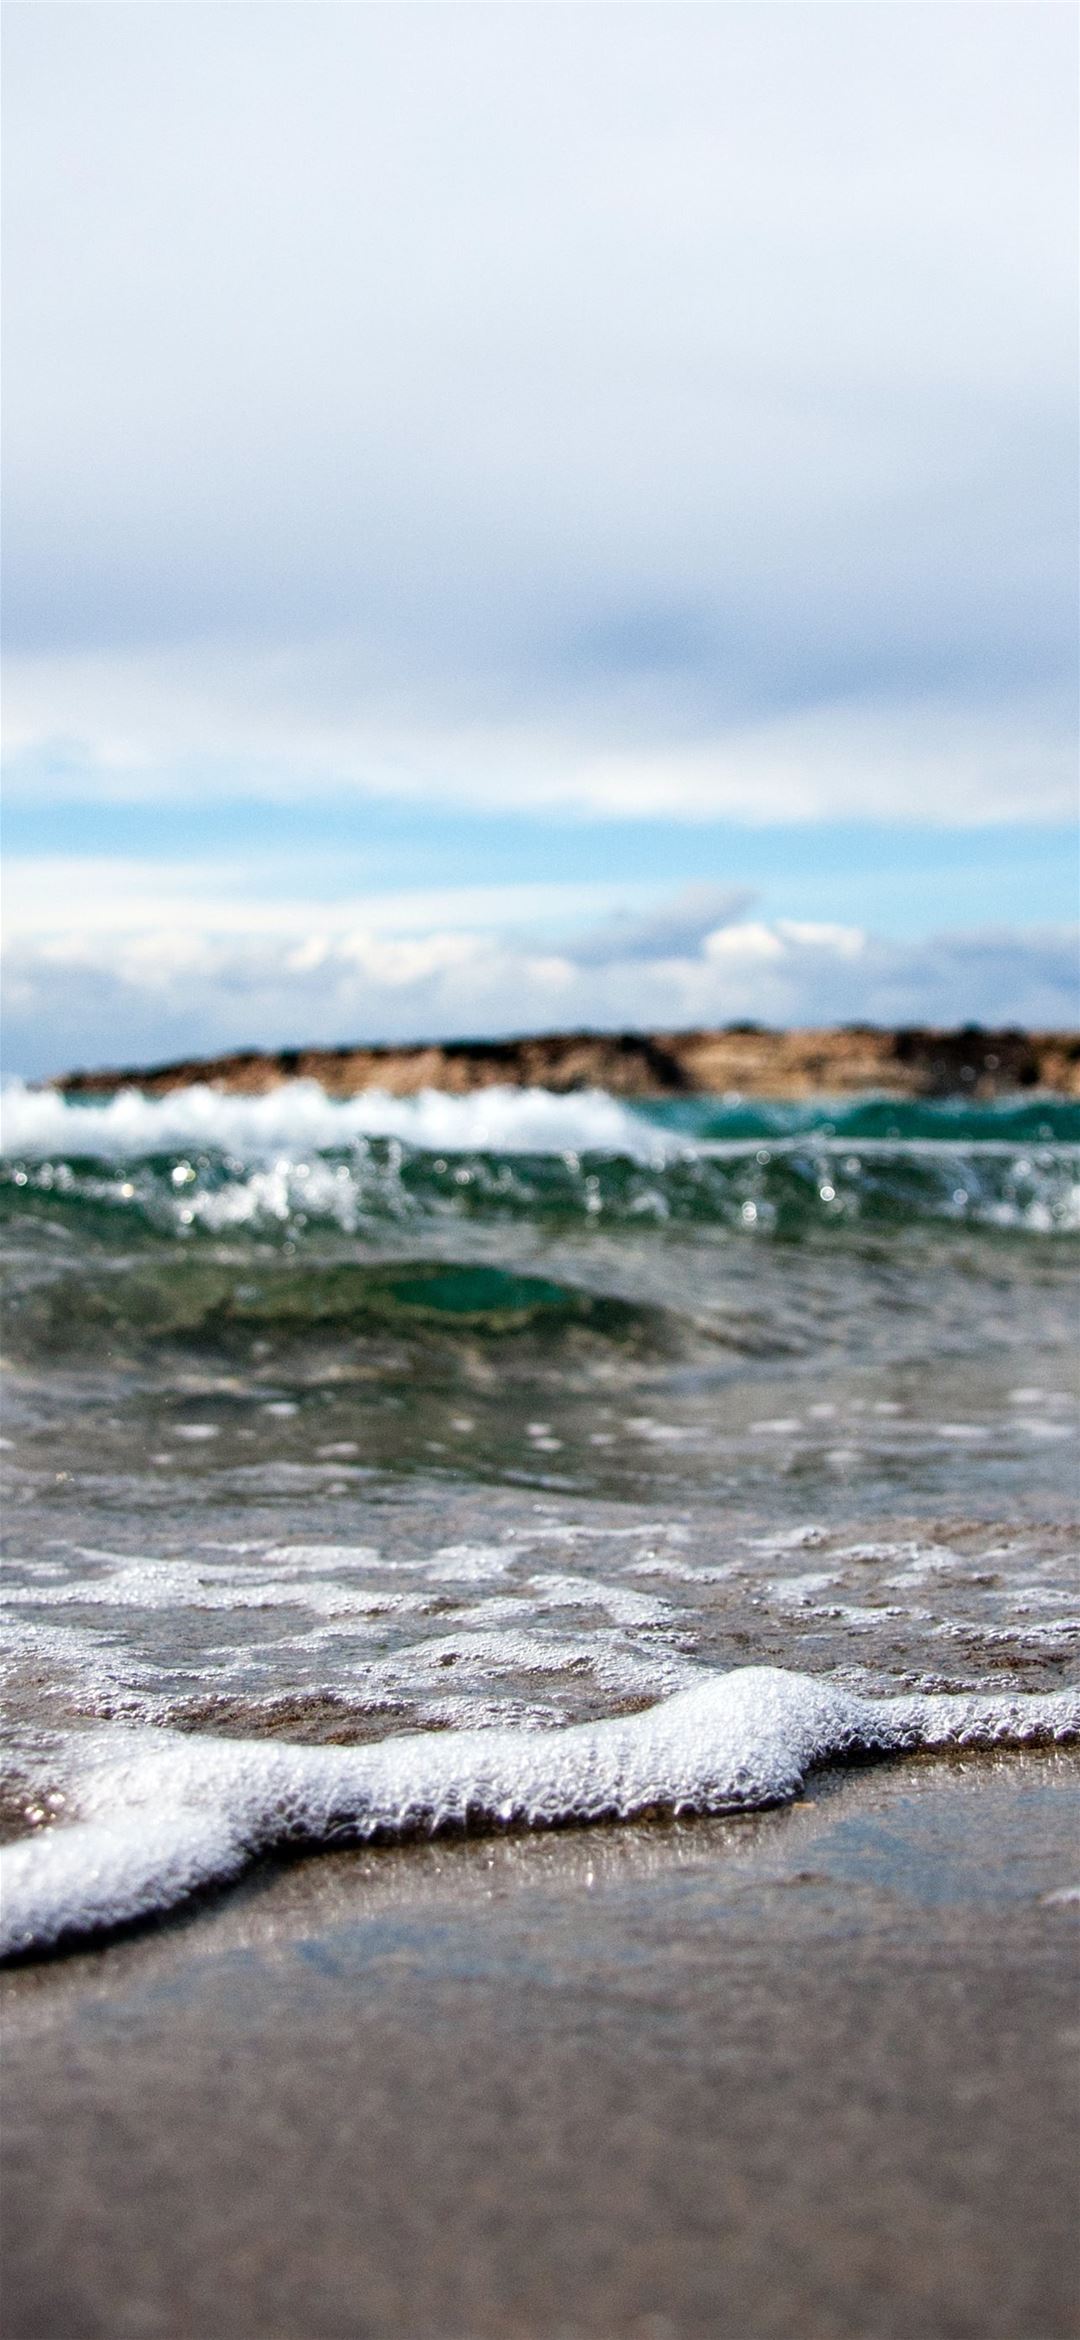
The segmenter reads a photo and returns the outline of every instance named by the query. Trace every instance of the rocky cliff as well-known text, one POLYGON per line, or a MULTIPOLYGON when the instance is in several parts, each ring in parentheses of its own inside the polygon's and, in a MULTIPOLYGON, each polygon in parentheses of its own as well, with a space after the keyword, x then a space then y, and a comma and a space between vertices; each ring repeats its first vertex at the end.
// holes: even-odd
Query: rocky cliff
POLYGON ((370 1087, 405 1096, 426 1088, 461 1094, 491 1085, 538 1086, 561 1092, 595 1086, 628 1097, 737 1093, 778 1097, 882 1091, 912 1097, 958 1093, 983 1098, 1030 1087, 1080 1096, 1080 1035, 1007 1030, 849 1027, 817 1031, 778 1031, 736 1026, 683 1032, 559 1033, 497 1041, 459 1041, 403 1046, 248 1050, 209 1059, 190 1058, 159 1066, 71 1073, 52 1084, 68 1094, 99 1094, 130 1086, 152 1096, 200 1081, 236 1094, 260 1094, 294 1077, 315 1080, 332 1096, 347 1097, 370 1087))

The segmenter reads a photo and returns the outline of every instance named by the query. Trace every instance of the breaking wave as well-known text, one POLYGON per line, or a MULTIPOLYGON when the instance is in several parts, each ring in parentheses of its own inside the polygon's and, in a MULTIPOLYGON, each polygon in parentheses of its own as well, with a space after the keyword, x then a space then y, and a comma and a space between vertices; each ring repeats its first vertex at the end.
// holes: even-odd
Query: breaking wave
POLYGON ((634 1107, 598 1090, 560 1096, 542 1090, 488 1089, 461 1098, 431 1091, 406 1099, 370 1092, 337 1102, 312 1082, 296 1081, 250 1099, 195 1086, 157 1099, 126 1091, 101 1102, 70 1101, 56 1092, 13 1088, 5 1095, 0 1197, 7 1209, 77 1223, 80 1230, 224 1239, 249 1233, 299 1244, 327 1230, 358 1237, 407 1224, 484 1220, 605 1229, 706 1225, 757 1238, 868 1226, 971 1225, 1045 1237, 1080 1228, 1080 1107, 1053 1099, 973 1106, 874 1099, 781 1103, 696 1099, 634 1107))

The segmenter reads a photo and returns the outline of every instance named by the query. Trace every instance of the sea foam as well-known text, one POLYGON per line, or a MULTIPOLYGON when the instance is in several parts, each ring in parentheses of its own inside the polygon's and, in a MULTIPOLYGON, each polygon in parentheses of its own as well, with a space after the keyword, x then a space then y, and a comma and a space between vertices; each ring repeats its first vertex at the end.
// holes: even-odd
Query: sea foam
POLYGON ((364 1747, 319 1747, 118 1729, 69 1741, 73 1771, 65 1784, 72 1818, 13 1845, 0 1858, 0 1954, 17 1956, 168 1910, 202 1887, 230 1880, 255 1855, 289 1844, 402 1840, 454 1828, 545 1827, 665 1814, 721 1814, 792 1800, 815 1764, 923 1748, 980 1747, 1080 1737, 1080 1693, 857 1698, 821 1679, 766 1666, 713 1675, 643 1713, 550 1731, 495 1729, 406 1736, 364 1747))
POLYGON ((546 1090, 494 1086, 460 1097, 432 1090, 401 1098, 373 1089, 346 1099, 333 1099, 313 1080, 296 1079, 256 1097, 236 1096, 199 1083, 154 1098, 129 1088, 93 1104, 69 1101, 61 1092, 11 1083, 2 1096, 0 1152, 21 1158, 62 1157, 125 1161, 185 1148, 213 1148, 248 1162, 280 1152, 343 1151, 368 1138, 395 1138, 407 1145, 432 1152, 558 1153, 597 1150, 634 1158, 663 1159, 686 1150, 683 1145, 605 1092, 591 1089, 563 1096, 546 1090))
MULTIPOLYGON (((847 1124, 874 1112, 857 1100, 834 1105, 685 1099, 675 1107, 624 1100, 597 1089, 565 1094, 497 1086, 458 1096, 431 1090, 400 1098, 374 1090, 334 1099, 312 1080, 295 1078, 260 1096, 238 1096, 197 1084, 153 1098, 130 1088, 91 1102, 12 1082, 0 1100, 0 1185, 34 1205, 46 1194, 53 1216, 90 1206, 148 1221, 160 1233, 235 1238, 288 1227, 293 1239, 333 1230, 354 1234, 365 1226, 491 1212, 536 1226, 570 1216, 607 1227, 713 1223, 752 1238, 822 1227, 928 1219, 1037 1235, 1057 1235, 1080 1227, 1076 1145, 1018 1136, 1005 1116, 933 1113, 930 1105, 895 1104, 885 1129, 850 1135, 847 1124)), ((1059 1119, 1076 1109, 1058 1101, 1045 1109, 1059 1119)))

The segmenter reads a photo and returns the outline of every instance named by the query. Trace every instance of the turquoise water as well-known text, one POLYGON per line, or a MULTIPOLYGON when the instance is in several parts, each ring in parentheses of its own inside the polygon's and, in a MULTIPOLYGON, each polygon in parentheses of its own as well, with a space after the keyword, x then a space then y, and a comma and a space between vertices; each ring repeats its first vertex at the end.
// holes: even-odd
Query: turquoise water
POLYGON ((600 1093, 331 1100, 302 1082, 249 1101, 201 1090, 73 1105, 49 1092, 8 1094, 0 1194, 7 1258, 8 1726, 13 1777, 31 1776, 50 1737, 112 1719, 289 1738, 363 1740, 405 1727, 598 1718, 688 1686, 704 1667, 781 1664, 869 1693, 1055 1688, 1075 1676, 1076 1285, 1080 1108, 1057 1099, 770 1103, 704 1099, 635 1107, 600 1093))

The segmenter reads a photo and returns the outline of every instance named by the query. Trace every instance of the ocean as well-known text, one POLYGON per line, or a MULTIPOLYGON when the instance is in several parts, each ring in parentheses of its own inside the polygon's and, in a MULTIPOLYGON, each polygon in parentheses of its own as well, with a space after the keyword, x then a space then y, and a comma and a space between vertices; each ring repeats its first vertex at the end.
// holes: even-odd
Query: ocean
POLYGON ((1 1189, 7 1258, 5 1836, 7 1946, 20 1955, 164 1910, 289 1841, 316 1846, 456 1829, 751 1809, 792 1797, 815 1764, 935 1746, 1050 1740, 1079 1729, 1075 1542, 1080 1106, 1045 1095, 918 1104, 877 1097, 780 1103, 709 1098, 634 1106, 605 1094, 507 1090, 336 1101, 298 1080, 254 1099, 201 1089, 80 1101, 15 1086, 5 1094, 1 1189))

